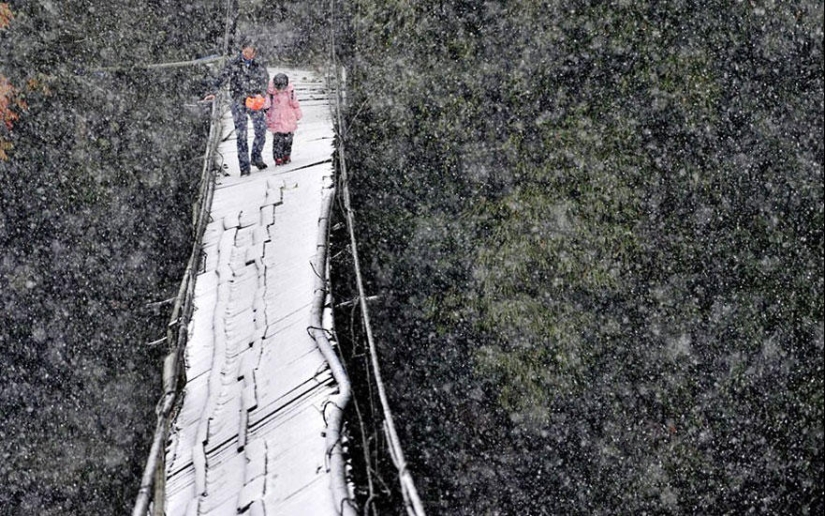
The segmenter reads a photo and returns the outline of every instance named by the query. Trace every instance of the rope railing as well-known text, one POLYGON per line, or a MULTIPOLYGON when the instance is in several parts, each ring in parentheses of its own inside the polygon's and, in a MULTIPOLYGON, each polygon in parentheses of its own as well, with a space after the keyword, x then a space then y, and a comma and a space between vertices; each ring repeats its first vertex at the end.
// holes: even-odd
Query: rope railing
MULTIPOLYGON (((164 360, 162 380, 163 394, 156 408, 157 420, 154 435, 133 510, 132 516, 148 516, 151 507, 151 516, 164 516, 165 494, 165 443, 180 390, 185 383, 184 355, 188 334, 188 327, 193 311, 195 278, 198 272, 197 264, 200 259, 200 244, 207 225, 215 186, 214 160, 220 141, 220 121, 223 111, 224 94, 219 92, 211 107, 209 133, 199 183, 199 191, 193 206, 194 244, 174 304, 167 328, 166 340, 171 350, 164 360)), ((225 27, 223 42, 223 56, 228 55, 231 36, 234 31, 237 9, 237 0, 226 0, 225 27)))
MULTIPOLYGON (((378 394, 384 421, 385 432, 392 461, 398 472, 401 490, 407 512, 411 516, 426 516, 411 474, 408 469, 397 433, 381 374, 376 345, 373 337, 367 302, 368 296, 365 294, 360 266, 354 229, 354 216, 350 200, 344 144, 342 137, 339 141, 339 158, 341 193, 350 241, 351 253, 355 275, 358 301, 363 321, 369 352, 372 371, 378 394)), ((336 101, 336 113, 338 128, 343 127, 339 101, 336 101)))
POLYGON ((116 72, 125 71, 146 70, 176 68, 207 64, 225 61, 226 56, 216 55, 211 55, 191 60, 155 63, 136 63, 127 65, 103 67, 95 68, 81 71, 94 73, 99 72, 116 72))
POLYGON ((401 491, 407 513, 411 516, 425 516, 425 512, 412 476, 408 468, 394 422, 380 369, 376 344, 373 337, 367 301, 369 297, 365 294, 355 234, 354 213, 351 206, 349 190, 349 178, 347 170, 345 146, 346 127, 343 122, 342 107, 342 96, 345 90, 342 84, 343 68, 337 63, 335 35, 335 0, 331 0, 330 21, 331 26, 330 37, 330 59, 336 83, 334 110, 338 133, 338 159, 340 172, 339 177, 343 209, 350 240, 350 249, 356 281, 357 296, 369 351, 371 367, 382 411, 384 428, 391 459, 398 473, 401 491))
POLYGON ((188 335, 188 325, 192 315, 195 278, 197 274, 197 263, 200 258, 200 242, 208 221, 215 180, 213 161, 219 140, 222 95, 221 93, 213 104, 210 119, 210 129, 200 181, 200 188, 193 207, 194 229, 194 245, 177 295, 167 329, 167 341, 172 349, 163 362, 163 393, 156 409, 158 419, 149 455, 142 477, 137 499, 133 511, 133 516, 147 516, 152 500, 154 503, 153 516, 163 516, 163 495, 165 488, 165 450, 163 444, 167 438, 173 412, 184 374, 183 365, 183 357, 188 335))
POLYGON ((338 394, 332 397, 323 407, 324 417, 327 425, 325 435, 326 455, 329 462, 330 484, 334 503, 339 515, 346 516, 357 516, 355 504, 350 495, 346 477, 346 459, 343 447, 342 436, 344 411, 351 399, 351 386, 349 378, 331 343, 323 326, 323 312, 329 296, 327 281, 329 237, 329 223, 334 197, 334 188, 324 199, 319 224, 314 265, 316 269, 314 298, 311 312, 309 332, 328 364, 338 387, 338 394))

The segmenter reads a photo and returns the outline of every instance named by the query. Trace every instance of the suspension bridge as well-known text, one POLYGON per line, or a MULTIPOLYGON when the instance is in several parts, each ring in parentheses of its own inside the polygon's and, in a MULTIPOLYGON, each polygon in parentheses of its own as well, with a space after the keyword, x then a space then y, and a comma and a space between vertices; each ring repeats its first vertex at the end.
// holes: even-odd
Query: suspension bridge
MULTIPOLYGON (((286 73, 293 85, 304 115, 295 134, 291 163, 275 166, 269 137, 263 152, 266 168, 241 177, 234 126, 225 95, 219 95, 212 107, 212 121, 195 213, 196 242, 173 310, 167 338, 175 344, 164 362, 164 392, 157 409, 158 424, 132 516, 313 515, 357 515, 341 421, 351 396, 349 380, 335 350, 327 271, 329 220, 335 192, 335 124, 341 124, 337 77, 309 70, 269 68, 269 74, 286 73)), ((367 331, 389 448, 397 469, 406 511, 412 516, 424 514, 397 438, 381 382, 372 335, 367 331)), ((348 198, 343 147, 339 148, 343 194, 365 325, 369 328, 348 198)))
MULTIPOLYGON (((147 484, 154 484, 151 513, 172 515, 271 514, 353 514, 350 489, 345 480, 339 416, 348 399, 348 382, 327 338, 332 324, 326 301, 326 262, 327 220, 334 189, 332 156, 334 135, 327 80, 310 70, 278 70, 289 75, 305 113, 294 141, 292 162, 276 168, 268 140, 264 155, 268 168, 246 177, 240 177, 234 128, 226 100, 220 101, 213 107, 218 122, 213 129, 201 209, 201 236, 190 264, 190 278, 181 289, 188 292, 175 314, 181 318, 181 349, 166 360, 165 397, 159 412, 165 416, 154 451, 158 463, 148 468, 141 494, 148 495, 147 484)), ((149 495, 146 502, 138 501, 134 514, 147 514, 149 495)))

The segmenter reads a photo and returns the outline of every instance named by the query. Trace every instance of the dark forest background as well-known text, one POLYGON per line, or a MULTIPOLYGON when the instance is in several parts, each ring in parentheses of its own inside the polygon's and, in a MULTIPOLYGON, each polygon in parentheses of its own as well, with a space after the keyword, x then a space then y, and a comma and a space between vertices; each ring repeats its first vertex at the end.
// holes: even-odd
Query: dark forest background
MULTIPOLYGON (((329 56, 328 32, 336 26, 339 57, 349 73, 345 138, 360 250, 381 358, 404 449, 429 514, 812 514, 823 510, 823 78, 823 6, 819 3, 570 2, 366 1, 269 3, 241 2, 241 27, 256 33, 272 63, 318 63, 329 56)), ((13 145, 0 169, 0 514, 123 514, 131 511, 154 422, 163 347, 145 345, 163 336, 169 307, 148 305, 174 296, 191 248, 191 207, 206 141, 207 114, 197 103, 210 67, 146 70, 133 64, 186 60, 221 52, 225 1, 9 2, 14 18, 0 33, 0 73, 16 86, 28 107, 1 137, 13 145)), ((346 252, 334 262, 338 300, 352 297, 346 252)), ((339 311, 339 332, 357 370, 361 344, 346 343, 355 314, 339 311)))
POLYGON ((131 514, 155 422, 154 407, 160 395, 160 368, 166 345, 146 346, 164 336, 171 305, 149 305, 175 296, 191 249, 191 206, 199 178, 208 127, 208 112, 193 102, 203 94, 202 80, 210 71, 205 66, 157 70, 132 68, 136 65, 185 60, 220 53, 224 29, 224 2, 88 1, 9 3, 14 17, 0 35, 1 70, 28 107, 4 136, 12 145, 8 161, 0 161, 0 489, 0 515, 131 514))
MULTIPOLYGON (((821 2, 593 2, 347 1, 351 29, 344 44, 349 81, 346 143, 359 243, 376 334, 401 438, 429 514, 814 514, 823 510, 823 11, 821 2)), ((339 314, 339 332, 350 323, 349 314, 339 314)))

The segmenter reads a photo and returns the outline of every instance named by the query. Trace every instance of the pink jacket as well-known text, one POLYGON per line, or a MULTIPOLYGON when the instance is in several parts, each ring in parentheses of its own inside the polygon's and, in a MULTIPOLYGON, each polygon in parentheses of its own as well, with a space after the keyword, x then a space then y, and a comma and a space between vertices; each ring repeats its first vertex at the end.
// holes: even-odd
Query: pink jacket
POLYGON ((298 101, 295 95, 292 84, 288 84, 285 90, 278 90, 274 88, 272 79, 268 86, 266 100, 264 109, 266 109, 266 124, 270 131, 274 133, 293 133, 297 128, 297 121, 302 118, 302 112, 298 101))

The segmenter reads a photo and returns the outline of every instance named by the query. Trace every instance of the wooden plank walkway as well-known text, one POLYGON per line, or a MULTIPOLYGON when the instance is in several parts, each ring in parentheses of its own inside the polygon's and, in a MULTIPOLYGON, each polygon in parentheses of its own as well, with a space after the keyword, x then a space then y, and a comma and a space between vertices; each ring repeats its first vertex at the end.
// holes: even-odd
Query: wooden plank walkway
MULTIPOLYGON (((312 515, 339 514, 332 497, 324 437, 324 407, 338 391, 328 365, 308 332, 316 275, 326 265, 314 263, 322 208, 326 197, 332 194, 333 127, 325 82, 317 74, 304 70, 270 69, 270 75, 283 71, 289 76, 305 114, 296 132, 291 164, 275 167, 271 151, 271 136, 268 132, 263 157, 270 168, 240 178, 231 115, 225 112, 219 155, 223 157, 226 176, 218 179, 211 208, 211 218, 202 241, 203 263, 195 285, 194 315, 189 327, 185 361, 187 381, 180 410, 174 422, 166 450, 165 510, 167 515, 312 515)), ((248 130, 251 148, 252 128, 248 130)))

